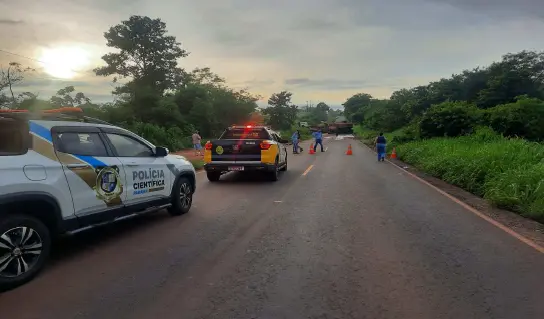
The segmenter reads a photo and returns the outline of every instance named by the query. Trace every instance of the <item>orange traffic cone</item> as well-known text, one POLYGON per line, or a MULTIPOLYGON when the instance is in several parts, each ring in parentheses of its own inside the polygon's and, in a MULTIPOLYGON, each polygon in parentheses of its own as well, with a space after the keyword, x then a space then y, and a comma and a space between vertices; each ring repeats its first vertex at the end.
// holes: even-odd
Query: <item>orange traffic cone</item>
POLYGON ((313 143, 310 145, 310 146, 308 154, 315 154, 313 143))
POLYGON ((394 146, 392 152, 390 156, 391 159, 395 159, 397 158, 396 149, 394 146))
POLYGON ((353 155, 352 151, 352 147, 350 143, 349 145, 346 153, 346 155, 353 155))

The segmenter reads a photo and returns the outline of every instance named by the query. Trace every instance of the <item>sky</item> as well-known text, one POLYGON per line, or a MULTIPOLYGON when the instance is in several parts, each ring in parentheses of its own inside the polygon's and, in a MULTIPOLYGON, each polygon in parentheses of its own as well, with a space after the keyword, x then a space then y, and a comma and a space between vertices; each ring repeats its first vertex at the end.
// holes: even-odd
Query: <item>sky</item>
POLYGON ((537 0, 293 0, 197 0, 0 0, 0 63, 4 68, 10 62, 17 62, 36 69, 16 90, 37 93, 42 98, 48 98, 61 88, 71 84, 97 102, 113 101, 111 78, 95 77, 91 70, 102 63, 101 56, 109 51, 103 35, 108 28, 134 15, 144 15, 165 21, 168 29, 191 55, 179 61, 181 67, 190 70, 196 67, 208 67, 226 79, 229 86, 248 90, 264 97, 263 104, 272 93, 287 90, 293 92, 293 102, 300 105, 322 101, 332 106, 339 106, 353 94, 364 92, 379 98, 387 98, 395 90, 423 85, 466 69, 487 65, 509 52, 544 49, 544 2, 537 0), (66 70, 67 60, 74 66, 66 70))

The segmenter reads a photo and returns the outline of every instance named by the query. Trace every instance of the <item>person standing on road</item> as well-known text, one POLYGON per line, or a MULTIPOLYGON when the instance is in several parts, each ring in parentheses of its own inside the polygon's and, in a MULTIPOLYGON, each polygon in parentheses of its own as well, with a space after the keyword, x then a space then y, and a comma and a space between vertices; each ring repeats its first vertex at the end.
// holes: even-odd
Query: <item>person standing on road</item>
POLYGON ((316 151, 317 147, 318 143, 319 144, 321 148, 321 152, 324 152, 324 149, 322 141, 322 134, 321 129, 319 129, 313 133, 312 134, 315 139, 314 149, 314 153, 316 151))
POLYGON ((192 140, 193 146, 195 150, 195 156, 202 156, 201 147, 201 135, 200 137, 199 132, 197 129, 192 136, 192 140))
POLYGON ((293 148, 293 154, 298 154, 298 145, 300 140, 300 136, 299 135, 298 130, 294 132, 291 138, 292 138, 293 148))
POLYGON ((386 139, 383 135, 383 133, 380 133, 379 136, 377 136, 374 142, 378 156, 378 161, 385 161, 386 151, 386 139))
POLYGON ((302 153, 303 152, 303 148, 300 145, 301 140, 301 136, 299 130, 296 130, 296 132, 298 140, 298 144, 297 144, 299 151, 300 152, 302 153))

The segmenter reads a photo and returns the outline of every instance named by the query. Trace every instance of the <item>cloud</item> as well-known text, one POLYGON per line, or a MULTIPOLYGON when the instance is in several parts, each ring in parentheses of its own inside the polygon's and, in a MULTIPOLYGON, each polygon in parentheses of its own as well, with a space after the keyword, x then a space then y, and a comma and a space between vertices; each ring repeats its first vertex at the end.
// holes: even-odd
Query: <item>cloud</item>
POLYGON ((477 12, 488 16, 512 19, 513 18, 525 18, 532 17, 540 19, 544 19, 544 5, 541 0, 518 0, 514 1, 510 0, 493 0, 493 2, 486 0, 426 0, 432 3, 445 4, 470 12, 477 12))
POLYGON ((286 86, 290 86, 294 88, 314 89, 319 90, 345 90, 360 89, 364 87, 366 83, 365 81, 357 80, 342 80, 334 79, 314 80, 307 78, 296 78, 292 79, 286 79, 284 83, 286 86))
POLYGON ((22 20, 4 19, 0 19, 0 25, 20 25, 24 23, 22 20))
MULTIPOLYGON (((366 92, 378 97, 388 97, 393 90, 424 84, 466 69, 489 64, 506 53, 529 49, 544 50, 544 7, 540 0, 496 1, 478 0, 301 0, 297 1, 211 0, 140 0, 136 1, 86 0, 23 0, 17 1, 0 1, 1 49, 38 59, 41 48, 68 45, 84 46, 92 55, 94 67, 101 63, 100 57, 107 51, 103 34, 109 27, 135 14, 159 17, 167 23, 167 28, 192 55, 179 62, 187 69, 207 66, 226 79, 229 85, 250 90, 267 98, 274 92, 287 89, 292 90, 294 103, 323 100, 330 105, 341 105, 351 94, 366 92)), ((88 91, 105 100, 110 99, 111 81, 83 73, 77 79, 76 89, 88 91)), ((53 92, 66 82, 53 81, 43 74, 44 79, 32 83, 32 87, 41 91, 53 92)), ((0 53, 0 65, 14 59, 25 64, 33 64, 31 60, 0 53)))

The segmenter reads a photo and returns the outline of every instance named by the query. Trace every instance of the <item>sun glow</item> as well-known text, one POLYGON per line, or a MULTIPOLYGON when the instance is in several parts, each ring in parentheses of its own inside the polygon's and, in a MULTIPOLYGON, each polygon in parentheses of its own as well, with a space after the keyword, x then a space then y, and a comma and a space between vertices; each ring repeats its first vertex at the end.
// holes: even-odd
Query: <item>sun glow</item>
POLYGON ((68 79, 74 78, 80 70, 81 71, 90 64, 89 53, 83 49, 76 47, 59 47, 55 48, 50 48, 44 49, 39 60, 42 62, 42 65, 46 73, 54 77, 68 79))

